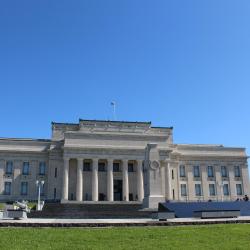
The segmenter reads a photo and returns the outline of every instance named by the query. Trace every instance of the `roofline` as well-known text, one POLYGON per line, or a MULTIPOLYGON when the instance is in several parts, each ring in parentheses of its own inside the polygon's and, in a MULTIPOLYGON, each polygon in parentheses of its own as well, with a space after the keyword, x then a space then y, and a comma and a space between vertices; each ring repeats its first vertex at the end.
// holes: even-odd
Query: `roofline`
POLYGON ((120 123, 124 123, 139 124, 146 124, 151 125, 151 121, 144 122, 136 121, 125 121, 109 120, 100 120, 92 119, 94 120, 90 119, 79 119, 79 122, 83 121, 90 122, 105 122, 120 123))
POLYGON ((47 139, 31 138, 16 138, 4 137, 0 137, 0 140, 4 140, 19 141, 30 141, 45 142, 51 142, 51 139, 47 139))
POLYGON ((52 120, 51 124, 54 125, 80 125, 77 123, 69 123, 57 122, 53 122, 52 120))
POLYGON ((168 127, 158 126, 154 126, 150 128, 163 129, 172 129, 173 131, 173 126, 168 127))

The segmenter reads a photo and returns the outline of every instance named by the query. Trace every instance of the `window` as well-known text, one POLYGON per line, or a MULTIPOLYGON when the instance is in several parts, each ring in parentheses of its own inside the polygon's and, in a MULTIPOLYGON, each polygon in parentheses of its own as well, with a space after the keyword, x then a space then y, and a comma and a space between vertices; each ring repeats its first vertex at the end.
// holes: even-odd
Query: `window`
POLYGON ((6 195, 10 195, 11 193, 11 182, 5 182, 4 185, 4 194, 6 195))
POLYGON ((54 201, 56 199, 56 195, 57 191, 55 187, 54 189, 54 193, 53 197, 54 195, 54 201))
POLYGON ((185 177, 186 175, 185 171, 185 167, 186 166, 182 165, 179 167, 180 173, 180 177, 185 177))
POLYGON ((211 196, 215 196, 215 184, 209 184, 209 195, 211 196))
POLYGON ((40 162, 39 165, 39 175, 45 175, 46 163, 44 162, 40 162))
POLYGON ((134 164, 132 163, 128 163, 128 172, 134 172, 134 164))
POLYGON ((6 164, 6 174, 12 174, 13 168, 13 162, 11 161, 7 161, 6 164))
POLYGON ((171 174, 172 172, 172 181, 174 178, 174 170, 172 170, 171 174))
POLYGON ((120 170, 120 164, 118 163, 113 163, 113 172, 119 172, 120 170))
POLYGON ((224 177, 228 177, 227 169, 226 166, 222 166, 221 169, 221 176, 224 177))
POLYGON ((29 173, 29 162, 23 162, 23 169, 22 174, 24 175, 28 175, 29 173))
POLYGON ((55 168, 54 175, 55 178, 57 178, 57 168, 55 168))
POLYGON ((208 177, 214 177, 214 175, 213 166, 208 166, 207 170, 208 172, 208 177))
POLYGON ((229 185, 228 184, 224 184, 223 187, 223 192, 224 196, 228 196, 229 194, 229 185))
POLYGON ((21 182, 21 195, 27 195, 28 193, 28 182, 21 182))
POLYGON ((194 177, 200 177, 200 170, 199 166, 194 166, 193 169, 194 173, 194 177))
POLYGON ((237 195, 242 195, 243 191, 242 193, 242 185, 240 184, 236 184, 236 189, 237 195))
POLYGON ((241 176, 240 167, 238 166, 236 166, 234 167, 235 177, 240 177, 241 176))
POLYGON ((181 196, 187 196, 187 191, 186 184, 181 184, 181 196))
POLYGON ((84 162, 83 171, 91 171, 91 166, 90 162, 84 162))
POLYGON ((98 171, 101 172, 105 172, 105 163, 103 162, 99 162, 98 165, 98 171))
POLYGON ((195 195, 197 196, 201 196, 201 184, 195 184, 195 195))

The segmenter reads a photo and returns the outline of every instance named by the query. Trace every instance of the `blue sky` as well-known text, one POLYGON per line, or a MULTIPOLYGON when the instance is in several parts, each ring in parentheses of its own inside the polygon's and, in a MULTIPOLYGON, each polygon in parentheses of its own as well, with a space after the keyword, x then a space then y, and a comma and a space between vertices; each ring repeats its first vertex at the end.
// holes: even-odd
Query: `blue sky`
POLYGON ((88 119, 112 119, 112 109, 110 102, 114 99, 117 103, 117 119, 133 121, 151 121, 156 126, 174 126, 174 139, 176 143, 217 143, 229 146, 244 146, 250 149, 250 117, 249 113, 250 101, 250 1, 211 0, 207 1, 194 0, 122 1, 96 0, 53 1, 49 0, 37 1, 30 0, 16 1, 0 1, 0 113, 0 137, 18 137, 49 138, 51 131, 50 121, 67 122, 77 122, 79 118, 88 119))

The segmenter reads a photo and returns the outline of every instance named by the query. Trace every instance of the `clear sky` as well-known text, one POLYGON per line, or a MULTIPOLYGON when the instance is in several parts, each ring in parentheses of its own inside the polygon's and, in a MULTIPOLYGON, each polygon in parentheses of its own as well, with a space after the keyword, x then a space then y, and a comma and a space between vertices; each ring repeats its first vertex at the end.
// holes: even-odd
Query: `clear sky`
POLYGON ((244 146, 250 149, 250 97, 250 1, 210 0, 181 0, 159 0, 155 1, 137 0, 126 1, 92 0, 57 1, 45 0, 36 1, 32 0, 0 1, 0 137, 18 137, 49 138, 51 131, 51 121, 64 122, 78 122, 78 118, 89 119, 112 119, 112 109, 110 102, 114 99, 117 103, 117 120, 150 121, 156 126, 174 126, 174 139, 176 143, 208 143, 223 144, 227 146, 244 146))

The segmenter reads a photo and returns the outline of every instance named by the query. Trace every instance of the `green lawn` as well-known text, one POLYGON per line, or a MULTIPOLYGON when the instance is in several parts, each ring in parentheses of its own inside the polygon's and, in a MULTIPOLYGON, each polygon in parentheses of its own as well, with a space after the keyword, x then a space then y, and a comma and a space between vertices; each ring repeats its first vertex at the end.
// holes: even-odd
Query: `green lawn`
POLYGON ((0 249, 73 249, 71 250, 80 249, 152 249, 197 249, 201 250, 206 249, 250 249, 250 225, 246 224, 230 224, 228 225, 189 226, 169 227, 147 227, 125 228, 102 228, 84 229, 42 228, 38 229, 28 228, 0 228, 0 249))

